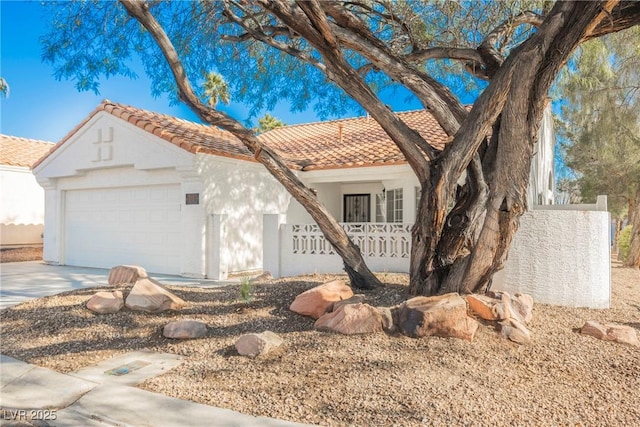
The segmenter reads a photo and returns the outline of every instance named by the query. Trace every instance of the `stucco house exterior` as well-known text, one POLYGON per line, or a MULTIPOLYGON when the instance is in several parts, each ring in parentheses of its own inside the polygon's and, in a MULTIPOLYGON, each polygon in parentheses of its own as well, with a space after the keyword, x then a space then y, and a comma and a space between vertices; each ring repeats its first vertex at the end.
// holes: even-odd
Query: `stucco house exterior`
POLYGON ((42 245, 42 235, 44 227, 44 192, 32 172, 31 166, 54 146, 49 142, 0 134, 0 246, 5 247, 11 247, 29 245, 42 245))
MULTIPOLYGON (((308 214, 232 135, 219 129, 105 100, 81 123, 56 145, 33 169, 46 194, 44 260, 51 263, 106 268, 123 263, 143 265, 150 272, 182 275, 192 277, 225 278, 229 273, 263 269, 263 252, 268 253, 269 241, 264 241, 263 222, 264 215, 275 215, 288 224, 312 224, 308 214)), ((415 220, 418 182, 398 149, 373 119, 363 117, 290 126, 273 130, 259 136, 265 143, 278 152, 305 183, 317 191, 318 197, 339 220, 346 223, 383 223, 410 224, 415 220)), ((397 114, 435 146, 442 148, 447 137, 429 112, 422 110, 397 114)), ((544 201, 548 183, 553 182, 552 167, 545 170, 544 188, 532 190, 531 202, 544 201)), ((534 167, 539 169, 548 158, 539 158, 534 167)))

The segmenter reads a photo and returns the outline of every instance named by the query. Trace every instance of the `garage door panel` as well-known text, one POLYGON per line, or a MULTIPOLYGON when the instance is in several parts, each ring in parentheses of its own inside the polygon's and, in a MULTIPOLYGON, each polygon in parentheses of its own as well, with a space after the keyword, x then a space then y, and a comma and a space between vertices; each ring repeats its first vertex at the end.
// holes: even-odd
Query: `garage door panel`
POLYGON ((72 265, 107 268, 120 264, 137 264, 155 273, 180 274, 180 250, 182 246, 180 203, 180 185, 164 186, 133 187, 68 191, 65 200, 65 264, 72 265))

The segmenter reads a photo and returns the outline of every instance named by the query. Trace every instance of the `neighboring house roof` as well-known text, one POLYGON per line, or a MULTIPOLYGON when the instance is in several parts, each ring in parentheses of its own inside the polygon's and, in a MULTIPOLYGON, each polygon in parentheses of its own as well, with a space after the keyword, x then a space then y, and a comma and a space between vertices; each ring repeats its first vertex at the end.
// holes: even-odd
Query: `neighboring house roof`
MULTIPOLYGON (((275 129, 258 136, 258 139, 279 153, 292 168, 301 170, 344 168, 348 167, 403 164, 407 162, 397 147, 375 120, 365 117, 287 126, 275 129)), ((174 117, 104 100, 85 120, 79 124, 53 148, 52 153, 67 141, 95 115, 103 111, 128 122, 177 146, 193 153, 202 153, 235 158, 250 161, 255 161, 253 156, 240 140, 230 133, 213 126, 199 124, 174 117)), ((397 113, 408 125, 419 132, 434 147, 442 149, 448 137, 431 114, 424 110, 397 113)), ((43 162, 43 157, 34 167, 43 162)))
POLYGON ((33 164, 46 154, 54 145, 50 142, 0 134, 0 164, 5 165, 24 167, 31 168, 33 164))

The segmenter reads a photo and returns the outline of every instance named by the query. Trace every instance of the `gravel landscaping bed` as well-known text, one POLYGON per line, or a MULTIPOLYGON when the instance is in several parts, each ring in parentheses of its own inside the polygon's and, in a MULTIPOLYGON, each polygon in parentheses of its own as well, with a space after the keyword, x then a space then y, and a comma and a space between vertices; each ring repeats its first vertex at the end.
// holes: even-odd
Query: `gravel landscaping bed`
MULTIPOLYGON (((312 330, 313 320, 290 312, 288 307, 298 293, 337 277, 322 275, 273 280, 253 285, 253 302, 246 304, 240 300, 240 285, 212 288, 169 286, 170 290, 190 304, 179 312, 147 314, 125 309, 112 315, 96 315, 83 306, 96 289, 85 289, 31 301, 0 311, 3 354, 66 373, 128 351, 146 349, 184 355, 185 363, 163 375, 148 380, 140 386, 150 391, 251 414, 322 425, 384 426, 391 425, 638 425, 640 421, 640 349, 580 335, 577 330, 588 320, 626 324, 640 331, 640 271, 612 265, 612 309, 600 310, 534 305, 534 319, 528 326, 534 341, 522 347, 499 337, 490 323, 483 321, 473 341, 437 338, 415 339, 385 334, 346 336, 312 330), (233 344, 243 333, 273 330, 285 340, 286 349, 262 360, 238 356, 233 344), (162 327, 171 320, 193 319, 205 322, 209 328, 206 338, 184 341, 163 338, 162 327)), ((386 287, 364 292, 370 305, 391 306, 408 298, 406 274, 379 274, 386 287)), ((126 296, 131 287, 119 287, 126 296)))
POLYGON ((0 251, 0 262, 3 263, 14 262, 33 261, 42 260, 43 254, 43 250, 42 246, 38 247, 33 247, 11 248, 2 248, 0 251))

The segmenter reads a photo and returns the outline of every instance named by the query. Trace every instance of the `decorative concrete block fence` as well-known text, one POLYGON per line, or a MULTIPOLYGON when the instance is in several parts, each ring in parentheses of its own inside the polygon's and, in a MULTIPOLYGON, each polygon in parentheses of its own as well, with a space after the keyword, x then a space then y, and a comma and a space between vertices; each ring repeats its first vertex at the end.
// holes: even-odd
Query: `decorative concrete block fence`
MULTIPOLYGON (((600 196, 595 205, 561 205, 537 206, 522 216, 519 230, 514 239, 505 268, 494 277, 492 289, 530 294, 536 302, 575 307, 608 308, 610 303, 610 217, 606 209, 606 196, 600 196)), ((285 224, 281 215, 264 215, 264 269, 279 277, 317 273, 342 273, 342 262, 315 224, 285 224)), ((350 223, 343 226, 361 250, 371 270, 381 272, 409 272, 409 266, 412 224, 388 223, 350 223)))

